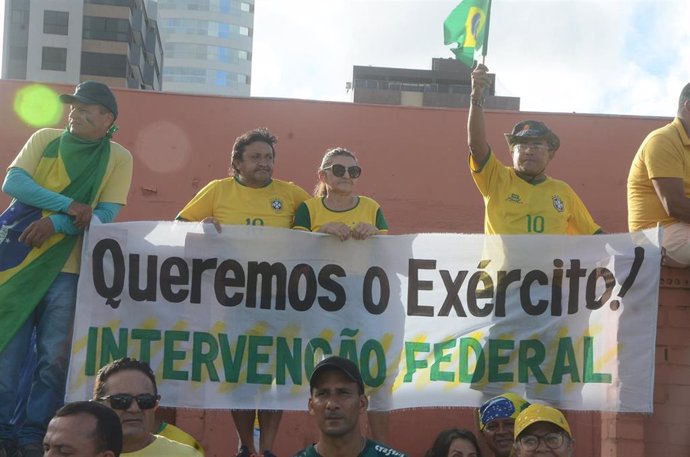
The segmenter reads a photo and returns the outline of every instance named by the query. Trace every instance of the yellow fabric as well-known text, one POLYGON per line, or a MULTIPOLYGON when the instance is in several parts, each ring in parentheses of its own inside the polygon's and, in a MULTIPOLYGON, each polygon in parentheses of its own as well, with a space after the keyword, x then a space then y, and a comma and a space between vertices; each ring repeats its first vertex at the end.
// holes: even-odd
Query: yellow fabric
POLYGON ((628 223, 630 231, 637 231, 656 226, 658 222, 667 226, 678 221, 667 214, 653 186, 652 179, 657 178, 679 178, 683 180, 686 197, 690 198, 690 139, 679 118, 675 118, 671 123, 650 133, 641 144, 633 160, 628 177, 627 189, 628 211, 628 223))
MULTIPOLYGON (((38 184, 47 189, 56 192, 63 188, 65 180, 69 181, 62 162, 58 160, 45 160, 39 168, 39 162, 48 143, 60 136, 63 130, 55 129, 40 129, 32 135, 9 167, 21 168, 34 178, 38 184)), ((132 157, 128 150, 116 143, 111 141, 111 148, 110 159, 101 185, 94 206, 99 202, 117 203, 125 205, 132 177, 132 157)), ((80 236, 62 271, 69 273, 79 273, 82 241, 80 236)))
MULTIPOLYGON (((322 197, 314 197, 304 202, 308 210, 311 226, 307 227, 300 224, 300 221, 296 220, 294 228, 316 232, 325 224, 331 222, 341 222, 347 225, 351 228, 362 222, 377 226, 377 214, 380 210, 379 204, 371 198, 364 196, 359 196, 359 203, 353 208, 346 211, 334 211, 328 208, 324 205, 322 197)), ((388 233, 388 228, 376 227, 383 233, 388 233)))
POLYGON ((128 453, 122 452, 120 456, 124 457, 203 457, 201 453, 189 445, 176 442, 162 436, 155 435, 155 439, 154 442, 140 450, 128 453))
POLYGON ((234 225, 261 225, 286 228, 291 227, 296 209, 301 202, 309 198, 309 194, 301 188, 293 183, 274 179, 266 186, 262 188, 253 188, 242 185, 233 177, 212 181, 203 188, 197 194, 180 212, 176 217, 189 221, 200 221, 208 217, 214 217, 219 220, 221 224, 234 225))
POLYGON ((484 199, 485 207, 485 219, 484 230, 486 234, 593 234, 600 230, 581 200, 569 185, 562 181, 548 177, 543 181, 536 184, 531 184, 520 178, 513 169, 502 164, 491 154, 482 168, 470 155, 470 166, 473 178, 484 199))
POLYGON ((156 435, 162 436, 174 441, 188 445, 196 449, 203 457, 204 453, 203 448, 199 442, 192 436, 186 432, 179 428, 174 425, 165 422, 162 424, 162 428, 156 435))
POLYGON ((535 403, 530 405, 517 416, 514 426, 514 436, 516 440, 524 430, 531 425, 538 422, 546 422, 554 424, 563 430, 572 438, 572 433, 568 423, 561 411, 549 406, 535 403))

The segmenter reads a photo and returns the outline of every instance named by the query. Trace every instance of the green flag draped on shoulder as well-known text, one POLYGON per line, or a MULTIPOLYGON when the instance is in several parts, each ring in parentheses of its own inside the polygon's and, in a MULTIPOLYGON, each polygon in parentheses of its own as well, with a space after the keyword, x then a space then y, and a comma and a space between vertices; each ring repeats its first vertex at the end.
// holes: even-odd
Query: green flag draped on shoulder
POLYGON ((485 33, 488 28, 489 0, 463 0, 449 15, 444 22, 444 44, 447 45, 457 43, 459 47, 451 49, 455 54, 457 59, 465 63, 468 67, 472 67, 475 50, 485 46, 485 33))

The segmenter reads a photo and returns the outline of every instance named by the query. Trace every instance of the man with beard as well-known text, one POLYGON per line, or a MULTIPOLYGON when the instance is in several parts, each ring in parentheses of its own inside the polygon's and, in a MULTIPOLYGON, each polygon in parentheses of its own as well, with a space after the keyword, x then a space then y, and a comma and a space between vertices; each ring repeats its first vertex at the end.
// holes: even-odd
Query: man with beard
MULTIPOLYGON (((275 146, 277 139, 265 128, 259 128, 245 133, 235 140, 231 157, 231 176, 223 179, 213 180, 202 189, 179 213, 175 219, 185 221, 195 221, 213 224, 218 232, 222 231, 221 225, 249 225, 291 228, 297 207, 310 197, 308 193, 293 183, 272 178, 275 161, 275 146)), ((240 439, 240 447, 237 457, 247 457, 259 455, 266 457, 275 457, 272 450, 282 416, 282 411, 258 410, 258 419, 260 432, 258 453, 254 443, 254 425, 257 418, 257 412, 253 410, 232 410, 232 416, 240 439)))

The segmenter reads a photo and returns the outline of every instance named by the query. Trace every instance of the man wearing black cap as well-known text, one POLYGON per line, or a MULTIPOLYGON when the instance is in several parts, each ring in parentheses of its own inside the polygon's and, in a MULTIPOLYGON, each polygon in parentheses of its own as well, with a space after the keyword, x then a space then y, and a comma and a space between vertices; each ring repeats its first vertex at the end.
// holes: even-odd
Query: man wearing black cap
POLYGON ((403 453, 366 438, 361 434, 359 421, 360 415, 367 410, 368 400, 364 392, 364 384, 358 367, 350 360, 335 355, 323 360, 316 365, 310 379, 310 398, 308 402, 309 413, 313 416, 320 431, 319 441, 299 452, 295 457, 373 457, 380 456, 405 457, 403 453))
POLYGON ((512 155, 513 167, 507 167, 497 160, 486 140, 485 121, 483 112, 484 92, 490 83, 487 66, 479 64, 472 74, 472 90, 468 124, 468 142, 470 150, 470 166, 473 178, 485 201, 485 234, 593 234, 602 232, 601 228, 595 223, 582 201, 567 183, 546 176, 546 169, 560 145, 560 139, 541 122, 528 120, 517 123, 511 134, 505 134, 512 155))
POLYGON ((63 402, 71 339, 81 248, 81 234, 89 225, 93 214, 102 222, 111 222, 126 202, 132 175, 132 156, 126 149, 111 140, 118 112, 115 97, 105 84, 87 80, 77 86, 73 95, 60 95, 61 102, 70 105, 67 129, 42 129, 33 134, 9 167, 2 190, 14 198, 7 210, 0 215, 0 372, 4 374, 0 379, 0 457, 5 457, 9 449, 17 445, 21 457, 43 456, 43 439, 48 422, 63 402), (26 421, 14 431, 10 423, 14 411, 21 368, 35 329, 37 361, 25 410, 26 421))

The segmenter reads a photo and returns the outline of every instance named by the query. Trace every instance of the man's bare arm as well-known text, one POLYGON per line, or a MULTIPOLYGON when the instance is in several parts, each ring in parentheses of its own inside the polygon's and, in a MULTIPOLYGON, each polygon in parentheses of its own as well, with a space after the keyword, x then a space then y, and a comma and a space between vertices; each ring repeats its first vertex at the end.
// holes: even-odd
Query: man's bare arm
POLYGON ((660 200, 665 210, 668 215, 683 222, 690 223, 690 199, 685 196, 684 182, 682 178, 653 178, 652 180, 656 193, 660 200))
POLYGON ((484 164, 488 157, 490 149, 486 139, 484 114, 483 110, 484 96, 485 90, 490 86, 490 79, 488 75, 488 68, 482 64, 478 64, 476 68, 472 73, 472 82, 471 103, 469 111, 468 124, 468 144, 470 152, 477 163, 484 164))

